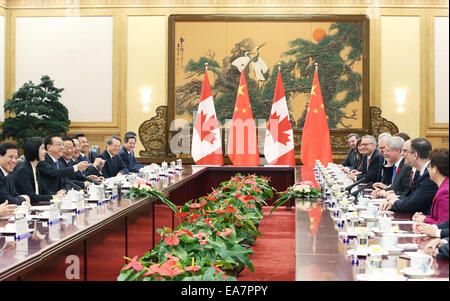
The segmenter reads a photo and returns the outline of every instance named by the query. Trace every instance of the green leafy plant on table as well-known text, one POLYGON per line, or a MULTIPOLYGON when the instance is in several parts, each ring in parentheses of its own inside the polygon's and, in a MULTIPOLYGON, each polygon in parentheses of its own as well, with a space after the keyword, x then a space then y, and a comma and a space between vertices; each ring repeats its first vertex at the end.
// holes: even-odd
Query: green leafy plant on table
POLYGON ((274 202, 274 206, 269 215, 270 215, 280 206, 293 199, 297 198, 301 198, 316 199, 322 195, 321 190, 314 187, 314 184, 310 181, 303 181, 289 187, 286 191, 280 192, 278 199, 274 202))
MULTIPOLYGON (((138 281, 161 280, 165 281, 190 280, 236 280, 236 276, 247 266, 253 272, 253 265, 249 257, 254 251, 249 247, 256 237, 262 234, 258 232, 257 227, 263 217, 262 206, 266 204, 265 198, 273 196, 273 189, 268 183, 270 179, 251 175, 246 177, 238 174, 227 181, 221 183, 218 188, 208 195, 186 202, 177 212, 176 217, 181 223, 173 230, 167 227, 157 230, 161 237, 159 243, 142 257, 126 258, 129 262, 120 272, 117 280, 138 281)), ((134 195, 138 196, 149 190, 146 186, 140 187, 141 183, 134 187, 134 195)))

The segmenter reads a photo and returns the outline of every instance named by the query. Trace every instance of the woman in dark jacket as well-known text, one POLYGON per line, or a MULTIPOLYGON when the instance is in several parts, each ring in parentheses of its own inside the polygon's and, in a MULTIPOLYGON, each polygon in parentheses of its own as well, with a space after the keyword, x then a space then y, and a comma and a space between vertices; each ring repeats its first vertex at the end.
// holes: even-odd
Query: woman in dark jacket
POLYGON ((39 172, 36 167, 39 162, 44 160, 46 152, 44 146, 42 139, 38 137, 28 138, 23 147, 25 159, 23 165, 16 171, 15 184, 16 189, 19 194, 25 194, 29 196, 32 206, 40 203, 47 202, 54 198, 62 198, 65 196, 65 192, 61 190, 55 195, 44 195, 40 194, 41 189, 39 177, 39 172))

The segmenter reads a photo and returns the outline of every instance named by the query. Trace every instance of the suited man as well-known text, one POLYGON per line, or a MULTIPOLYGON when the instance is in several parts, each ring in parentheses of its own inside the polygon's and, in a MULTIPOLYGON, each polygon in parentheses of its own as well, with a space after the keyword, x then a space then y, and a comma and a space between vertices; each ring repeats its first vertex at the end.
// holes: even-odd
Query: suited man
POLYGON ((91 163, 89 159, 89 145, 90 147, 87 137, 83 134, 82 133, 75 135, 75 137, 79 142, 80 144, 80 149, 79 160, 80 158, 83 160, 89 163, 91 163))
POLYGON ((386 143, 384 151, 384 155, 391 167, 392 171, 384 173, 381 182, 377 182, 372 186, 376 189, 371 194, 379 198, 385 198, 389 192, 391 192, 403 196, 407 195, 410 188, 410 176, 412 167, 406 165, 404 157, 402 155, 402 148, 405 141, 400 137, 391 137, 386 143))
POLYGON ((136 140, 137 142, 136 134, 133 132, 129 132, 125 134, 124 140, 124 144, 121 149, 118 155, 120 157, 127 167, 128 171, 133 172, 139 172, 139 169, 145 166, 137 161, 134 154, 134 150, 136 146, 136 140))
MULTIPOLYGON (((82 161, 75 165, 66 167, 60 166, 58 159, 62 157, 64 150, 64 145, 60 136, 56 135, 52 135, 45 138, 44 142, 44 146, 47 153, 45 156, 45 160, 38 163, 37 167, 39 171, 42 186, 43 190, 42 193, 48 195, 53 195, 62 188, 69 187, 67 180, 73 177, 78 170, 84 171, 89 167, 89 163, 82 161)), ((84 187, 88 186, 90 182, 84 182, 84 187)))
POLYGON ((357 148, 356 150, 357 145, 357 141, 359 138, 358 134, 354 133, 352 133, 347 136, 347 141, 350 148, 346 158, 342 164, 343 167, 345 167, 344 170, 347 174, 350 170, 358 169, 358 164, 359 162, 357 156, 357 148))
POLYGON ((416 224, 415 225, 414 232, 417 233, 425 234, 431 237, 443 238, 448 237, 449 237, 449 221, 444 221, 444 222, 437 224, 431 224, 420 222, 416 224))
POLYGON ((406 196, 398 196, 394 194, 389 194, 384 202, 380 204, 380 210, 391 210, 395 212, 411 212, 409 213, 421 212, 427 216, 430 212, 432 201, 439 187, 431 180, 427 169, 429 162, 428 157, 432 149, 431 143, 427 140, 423 138, 416 138, 412 140, 406 141, 403 146, 403 151, 405 155, 405 163, 409 166, 414 167, 419 173, 418 177, 413 183, 411 190, 411 194, 406 196))
POLYGON ((384 157, 383 164, 380 175, 380 181, 385 184, 388 185, 390 184, 392 176, 393 176, 393 167, 391 163, 390 165, 386 157, 385 152, 386 147, 388 140, 393 136, 389 133, 386 132, 381 134, 378 137, 378 149, 383 157, 384 157))
POLYGON ((357 174, 349 174, 348 177, 354 181, 358 181, 365 177, 365 182, 371 182, 375 183, 380 181, 381 177, 381 171, 383 166, 384 158, 380 152, 377 148, 377 144, 376 140, 373 136, 367 135, 362 137, 362 140, 360 144, 360 150, 363 155, 362 162, 361 172, 357 174))
POLYGON ((106 150, 97 156, 106 161, 102 169, 101 173, 105 178, 114 177, 118 175, 126 174, 129 172, 125 164, 122 160, 118 154, 120 152, 121 144, 121 139, 116 136, 111 136, 106 142, 106 150))
POLYGON ((449 258, 449 236, 441 238, 434 239, 427 243, 423 250, 424 253, 427 254, 434 256, 437 259, 444 260, 448 260, 449 258))
MULTIPOLYGON (((73 166, 84 160, 76 161, 73 157, 73 151, 75 144, 72 138, 66 137, 62 137, 64 148, 62 157, 58 159, 60 166, 65 167, 73 166)), ((85 171, 78 170, 72 178, 72 179, 80 181, 85 181, 85 177, 89 176, 95 180, 99 180, 97 176, 99 172, 103 166, 103 160, 97 157, 93 164, 88 167, 85 171)))
POLYGON ((0 145, 0 203, 4 203, 6 200, 10 204, 23 205, 21 204, 30 205, 30 197, 27 195, 19 195, 16 190, 14 185, 15 179, 14 168, 16 167, 18 159, 18 152, 17 148, 14 144, 10 143, 4 143, 0 145))
POLYGON ((73 146, 74 144, 73 149, 72 158, 75 163, 76 164, 84 160, 84 158, 81 154, 80 152, 81 150, 81 146, 79 140, 74 136, 73 138, 72 136, 73 146))

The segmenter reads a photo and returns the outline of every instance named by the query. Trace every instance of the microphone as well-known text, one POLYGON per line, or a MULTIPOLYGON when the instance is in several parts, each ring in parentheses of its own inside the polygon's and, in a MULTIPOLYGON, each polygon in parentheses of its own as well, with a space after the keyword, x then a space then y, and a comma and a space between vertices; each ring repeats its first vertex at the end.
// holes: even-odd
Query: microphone
POLYGON ((102 183, 98 181, 86 176, 83 174, 83 177, 85 180, 95 184, 95 185, 99 185, 102 183))
POLYGON ((365 177, 361 178, 361 179, 346 187, 345 190, 349 191, 350 192, 352 188, 358 185, 363 182, 368 178, 365 177))
POLYGON ((71 187, 76 189, 79 190, 83 190, 85 189, 81 187, 73 182, 66 178, 66 183, 68 183, 71 187))
POLYGON ((352 196, 356 197, 359 193, 372 185, 374 184, 371 182, 367 184, 363 186, 363 187, 352 193, 351 192, 351 196, 352 196))

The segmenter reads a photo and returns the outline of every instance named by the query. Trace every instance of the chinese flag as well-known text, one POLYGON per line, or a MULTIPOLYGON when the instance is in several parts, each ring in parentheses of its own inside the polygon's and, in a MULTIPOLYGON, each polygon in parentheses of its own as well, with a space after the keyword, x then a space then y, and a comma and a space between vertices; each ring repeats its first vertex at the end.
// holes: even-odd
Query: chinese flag
POLYGON ((272 107, 266 133, 265 140, 264 151, 265 157, 269 165, 284 165, 295 166, 294 140, 293 133, 286 100, 280 69, 279 68, 272 107))
POLYGON ((221 139, 220 132, 216 115, 214 103, 207 73, 207 67, 205 71, 200 101, 193 131, 192 146, 192 156, 196 164, 207 165, 223 165, 223 160, 221 139))
POLYGON ((259 159, 259 152, 257 142, 257 133, 255 124, 252 113, 245 76, 244 71, 242 69, 240 80, 231 127, 230 127, 228 139, 228 155, 234 166, 258 166, 260 162, 259 159))
POLYGON ((331 162, 333 162, 329 128, 328 124, 318 77, 317 68, 316 68, 313 81, 306 118, 304 125, 302 137, 300 157, 303 165, 313 167, 315 164, 315 160, 320 160, 325 167, 331 162))

